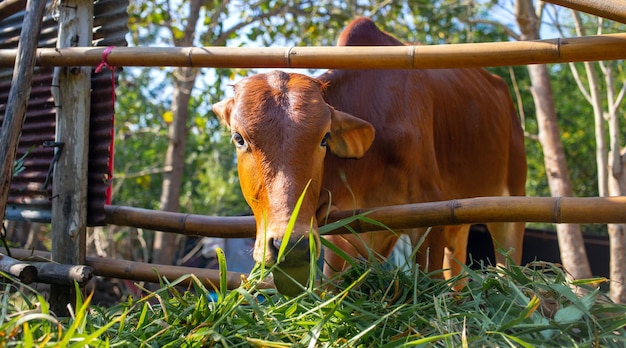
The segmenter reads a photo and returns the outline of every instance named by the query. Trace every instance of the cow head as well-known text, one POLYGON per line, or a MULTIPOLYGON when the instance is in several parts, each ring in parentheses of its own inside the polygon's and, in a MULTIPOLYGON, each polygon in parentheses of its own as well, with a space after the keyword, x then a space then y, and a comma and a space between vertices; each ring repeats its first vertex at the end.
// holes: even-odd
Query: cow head
POLYGON ((272 265, 278 262, 280 270, 274 273, 275 285, 280 292, 287 295, 294 295, 301 292, 301 286, 292 282, 292 278, 305 285, 308 278, 311 259, 317 260, 320 248, 316 216, 324 169, 324 159, 328 150, 336 156, 347 158, 360 158, 371 145, 374 137, 374 129, 372 125, 358 118, 334 109, 325 102, 322 96, 323 83, 304 75, 275 71, 270 73, 251 76, 234 85, 234 97, 223 100, 213 105, 214 112, 230 129, 237 154, 240 183, 243 193, 255 216, 257 233, 253 256, 256 262, 272 265), (304 192, 303 199, 289 238, 285 241, 285 233, 297 202, 304 192), (310 255, 309 231, 313 232, 317 255, 310 255), (282 260, 276 260, 282 245, 286 252, 282 260))

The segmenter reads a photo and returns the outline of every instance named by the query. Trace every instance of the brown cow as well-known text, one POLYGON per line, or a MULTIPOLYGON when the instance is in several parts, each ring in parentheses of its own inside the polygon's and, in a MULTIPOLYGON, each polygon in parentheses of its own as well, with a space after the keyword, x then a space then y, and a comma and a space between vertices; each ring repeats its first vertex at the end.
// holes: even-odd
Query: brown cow
MULTIPOLYGON (((482 69, 443 69, 439 70, 330 70, 316 79, 302 75, 277 71, 248 77, 235 85, 235 95, 214 105, 213 110, 231 129, 238 156, 238 168, 243 192, 254 213, 257 224, 257 236, 254 253, 255 261, 274 265, 280 246, 291 250, 280 263, 282 270, 303 284, 307 279, 309 263, 309 230, 313 231, 318 246, 317 224, 331 211, 484 196, 525 195, 526 164, 523 134, 505 82, 482 69), (287 246, 283 246, 285 231, 297 200, 309 184, 287 246)), ((420 253, 415 261, 431 270, 444 267, 446 277, 458 274, 465 259, 469 225, 435 228, 424 242, 429 251, 420 253)), ((397 235, 387 231, 325 237, 353 256, 369 256, 368 249, 387 257, 397 241, 397 235)), ((341 33, 338 45, 403 45, 398 40, 380 30, 368 18, 358 18, 341 33)), ((515 262, 520 263, 524 223, 492 223, 487 225, 496 246, 508 251, 515 262)), ((326 250, 325 275, 346 268, 345 260, 326 250)), ((275 282, 279 291, 293 296, 303 289, 275 272, 275 282)), ((415 243, 424 230, 406 231, 415 243)), ((500 254, 495 256, 498 263, 505 264, 507 260, 500 254)))

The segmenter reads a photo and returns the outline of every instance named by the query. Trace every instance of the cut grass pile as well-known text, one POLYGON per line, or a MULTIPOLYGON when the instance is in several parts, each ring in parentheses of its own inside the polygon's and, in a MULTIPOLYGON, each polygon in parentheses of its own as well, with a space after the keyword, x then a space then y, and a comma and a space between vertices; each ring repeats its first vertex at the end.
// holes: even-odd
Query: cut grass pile
POLYGON ((466 269, 469 284, 461 291, 453 292, 450 286, 455 279, 448 281, 432 278, 415 267, 402 270, 388 264, 359 262, 351 269, 341 274, 337 287, 331 288, 328 282, 293 298, 284 297, 273 290, 258 289, 261 270, 258 266, 240 288, 227 292, 208 289, 193 275, 185 276, 192 279, 192 285, 184 289, 177 286, 182 280, 162 284, 162 288, 140 299, 132 299, 110 308, 97 307, 89 304, 90 297, 76 299, 78 303, 71 318, 57 318, 49 311, 47 301, 40 295, 25 294, 27 287, 6 278, 0 296, 0 346, 7 347, 347 347, 402 347, 425 346, 460 347, 564 347, 622 347, 626 345, 626 306, 612 303, 600 290, 590 287, 603 279, 569 282, 560 268, 553 264, 537 262, 527 266, 504 269, 482 265, 479 270, 466 269))

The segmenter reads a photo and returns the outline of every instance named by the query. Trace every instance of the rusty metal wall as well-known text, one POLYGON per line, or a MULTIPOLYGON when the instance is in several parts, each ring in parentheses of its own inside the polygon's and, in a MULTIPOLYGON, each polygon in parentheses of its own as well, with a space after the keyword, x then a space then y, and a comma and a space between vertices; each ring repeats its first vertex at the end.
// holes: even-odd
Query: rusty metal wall
MULTIPOLYGON (((113 90, 117 82, 117 76, 121 68, 117 67, 113 78, 110 70, 104 69, 99 73, 92 72, 92 87, 90 117, 89 158, 88 173, 89 177, 88 198, 88 225, 104 225, 105 214, 104 207, 107 197, 107 192, 112 180, 112 168, 109 168, 110 158, 113 154, 112 144, 114 125, 113 121, 114 109, 114 101, 113 90)), ((125 36, 128 32, 128 16, 127 12, 128 0, 100 0, 95 2, 94 15, 94 31, 93 36, 94 46, 128 46, 125 36)))
MULTIPOLYGON (((11 186, 7 212, 7 219, 22 219, 45 222, 50 220, 52 177, 50 169, 55 152, 54 148, 45 146, 46 142, 53 142, 55 137, 55 107, 51 92, 52 76, 53 72, 51 68, 37 67, 33 76, 31 93, 17 154, 17 159, 25 155, 24 165, 25 170, 14 177, 11 186)), ((92 86, 89 139, 90 143, 88 174, 88 225, 104 225, 104 207, 107 191, 112 177, 109 165, 113 127, 114 104, 112 91, 114 85, 111 70, 106 69, 97 74, 92 71, 92 86)), ((99 0, 94 2, 94 46, 126 46, 128 0, 99 0)), ((13 48, 17 47, 24 15, 22 11, 0 21, 0 49, 13 48)), ((56 43, 58 25, 51 10, 45 16, 39 43, 39 47, 54 47, 56 43)), ((4 116, 13 69, 0 68, 0 125, 4 116)), ((116 68, 115 80, 120 69, 116 68)))

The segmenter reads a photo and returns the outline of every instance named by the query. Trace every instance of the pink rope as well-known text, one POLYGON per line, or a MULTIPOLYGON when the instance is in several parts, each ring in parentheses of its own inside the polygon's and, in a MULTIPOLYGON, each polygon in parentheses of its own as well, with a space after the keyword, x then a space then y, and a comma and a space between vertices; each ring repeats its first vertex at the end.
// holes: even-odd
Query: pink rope
MULTIPOLYGON (((112 192, 114 157, 114 133, 115 113, 113 112, 111 119, 112 124, 111 131, 110 135, 111 139, 109 146, 109 154, 108 167, 109 171, 108 175, 109 185, 106 191, 106 199, 105 204, 110 205, 112 200, 112 192)), ((95 73, 100 73, 104 68, 108 68, 111 72, 112 96, 112 107, 115 111, 115 102, 116 98, 115 91, 115 67, 110 65, 108 62, 108 56, 113 50, 114 46, 108 46, 103 52, 102 56, 102 60, 95 69, 95 73)))

